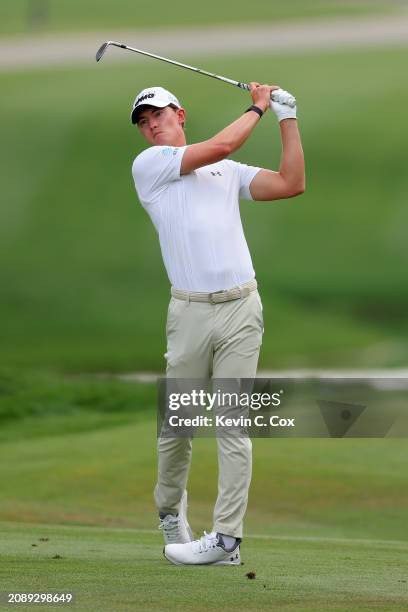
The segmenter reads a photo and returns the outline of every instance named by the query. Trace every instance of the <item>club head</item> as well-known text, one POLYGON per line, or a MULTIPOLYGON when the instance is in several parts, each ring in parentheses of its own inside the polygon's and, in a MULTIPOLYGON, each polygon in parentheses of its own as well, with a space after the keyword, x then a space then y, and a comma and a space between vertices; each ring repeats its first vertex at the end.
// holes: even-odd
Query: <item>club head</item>
POLYGON ((99 62, 104 54, 109 44, 109 42, 105 42, 98 50, 96 54, 96 61, 99 62))

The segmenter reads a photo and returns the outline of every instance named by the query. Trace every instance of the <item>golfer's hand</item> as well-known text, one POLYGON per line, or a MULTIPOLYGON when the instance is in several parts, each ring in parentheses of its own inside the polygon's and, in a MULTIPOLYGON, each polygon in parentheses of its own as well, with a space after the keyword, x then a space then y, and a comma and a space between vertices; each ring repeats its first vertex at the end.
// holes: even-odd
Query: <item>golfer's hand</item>
POLYGON ((274 91, 274 100, 270 100, 270 107, 276 115, 279 122, 285 119, 296 119, 296 104, 293 108, 284 103, 291 95, 290 93, 279 88, 274 91))
POLYGON ((257 106, 264 112, 269 108, 271 99, 271 92, 280 88, 277 86, 271 86, 266 84, 262 85, 256 82, 250 82, 250 91, 253 103, 253 104, 257 106))

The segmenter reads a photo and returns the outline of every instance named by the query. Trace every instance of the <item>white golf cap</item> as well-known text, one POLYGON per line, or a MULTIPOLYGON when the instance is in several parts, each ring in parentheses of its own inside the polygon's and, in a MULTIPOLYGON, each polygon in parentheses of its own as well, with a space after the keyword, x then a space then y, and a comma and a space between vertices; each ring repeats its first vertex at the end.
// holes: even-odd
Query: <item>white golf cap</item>
POLYGON ((141 107, 148 105, 160 108, 163 108, 169 105, 173 105, 181 109, 181 105, 177 98, 169 91, 161 87, 151 87, 143 90, 139 93, 134 102, 131 114, 131 118, 132 124, 136 124, 141 107))

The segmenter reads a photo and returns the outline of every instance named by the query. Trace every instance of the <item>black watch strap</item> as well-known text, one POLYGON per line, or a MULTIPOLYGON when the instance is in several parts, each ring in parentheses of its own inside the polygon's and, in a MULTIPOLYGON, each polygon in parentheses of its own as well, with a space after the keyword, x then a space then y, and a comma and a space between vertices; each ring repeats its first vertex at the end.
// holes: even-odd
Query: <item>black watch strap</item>
POLYGON ((257 113, 260 117, 262 117, 264 113, 258 106, 254 105, 253 105, 249 107, 245 112, 253 111, 257 113))

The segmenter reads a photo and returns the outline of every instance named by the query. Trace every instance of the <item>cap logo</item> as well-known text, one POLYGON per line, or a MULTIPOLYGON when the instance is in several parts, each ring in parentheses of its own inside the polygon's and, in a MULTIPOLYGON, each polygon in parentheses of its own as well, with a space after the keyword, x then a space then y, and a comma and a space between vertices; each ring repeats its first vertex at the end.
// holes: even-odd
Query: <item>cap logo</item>
POLYGON ((146 99, 151 98, 152 98, 156 95, 153 93, 149 93, 141 96, 136 100, 134 107, 136 107, 138 104, 146 99))

